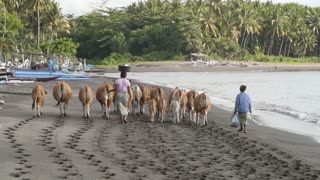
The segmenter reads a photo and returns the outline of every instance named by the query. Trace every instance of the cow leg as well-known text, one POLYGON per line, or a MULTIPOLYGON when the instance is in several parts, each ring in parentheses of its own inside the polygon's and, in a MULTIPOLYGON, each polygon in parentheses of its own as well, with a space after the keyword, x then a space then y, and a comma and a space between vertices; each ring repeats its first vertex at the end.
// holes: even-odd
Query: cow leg
POLYGON ((63 117, 63 116, 62 103, 59 104, 60 112, 60 116, 63 117))
POLYGON ((208 126, 207 111, 206 113, 205 111, 205 118, 204 116, 205 120, 205 125, 208 126))
POLYGON ((202 123, 202 125, 205 125, 205 114, 203 113, 201 113, 202 123))
POLYGON ((37 112, 37 116, 40 117, 40 108, 41 110, 40 104, 37 104, 37 108, 36 106, 37 112))
POLYGON ((185 116, 186 112, 186 110, 187 109, 183 108, 183 119, 185 119, 185 118, 186 114, 185 116))
MULTIPOLYGON (((135 99, 132 104, 132 113, 134 116, 136 108, 136 104, 135 99)), ((129 109, 128 108, 128 110, 129 110, 129 109)))
POLYGON ((143 109, 145 109, 145 105, 144 104, 140 104, 140 114, 145 114, 145 110, 143 109))
POLYGON ((177 119, 177 123, 180 123, 180 116, 179 118, 180 114, 179 116, 179 111, 177 111, 176 114, 177 119))
POLYGON ((196 123, 196 113, 193 111, 191 112, 192 116, 192 122, 196 123))
POLYGON ((37 113, 37 102, 35 100, 34 113, 34 117, 36 117, 37 113))
POLYGON ((163 111, 161 114, 161 122, 163 123, 164 122, 164 118, 165 114, 163 111))
POLYGON ((105 114, 107 119, 109 119, 110 107, 105 106, 107 107, 105 107, 105 111, 106 113, 105 114))
POLYGON ((63 108, 64 114, 63 114, 66 118, 67 114, 66 112, 67 104, 67 103, 64 103, 63 108))
POLYGON ((40 114, 42 117, 43 114, 43 102, 40 108, 40 114))
POLYGON ((86 106, 87 110, 87 119, 91 118, 90 117, 90 109, 89 105, 86 106))
POLYGON ((200 123, 200 113, 197 113, 196 116, 197 116, 196 119, 197 117, 196 124, 199 125, 200 123))
POLYGON ((102 113, 103 114, 102 117, 106 117, 105 106, 102 104, 101 103, 102 113))
POLYGON ((86 108, 84 104, 83 107, 83 118, 86 118, 86 108))

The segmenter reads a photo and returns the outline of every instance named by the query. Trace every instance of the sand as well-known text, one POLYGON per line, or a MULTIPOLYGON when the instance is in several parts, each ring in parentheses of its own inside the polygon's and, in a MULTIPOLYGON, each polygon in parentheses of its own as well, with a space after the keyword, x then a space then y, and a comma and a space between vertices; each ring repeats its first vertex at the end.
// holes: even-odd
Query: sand
MULTIPOLYGON (((186 120, 180 124, 149 122, 149 115, 128 115, 129 124, 120 124, 117 113, 111 112, 111 119, 103 119, 100 105, 95 100, 91 109, 91 120, 82 119, 82 108, 77 97, 80 87, 86 84, 90 85, 95 91, 100 83, 107 81, 112 83, 112 79, 99 77, 84 81, 69 81, 73 91, 73 96, 67 111, 69 116, 63 118, 59 117, 59 110, 52 96, 52 88, 55 82, 42 83, 48 92, 44 109, 44 115, 39 118, 33 118, 31 107, 32 102, 30 94, 34 84, 13 85, 0 88, 0 99, 5 99, 5 104, 0 106, 0 142, 0 176, 2 180, 13 179, 118 179, 240 179, 320 179, 320 144, 307 137, 252 124, 248 128, 249 134, 240 133, 234 128, 230 127, 230 113, 213 106, 208 118, 210 124, 206 127, 201 127, 191 124, 186 120)), ((167 67, 158 66, 163 71, 167 70, 167 67)), ((182 67, 175 67, 176 71, 182 67)))

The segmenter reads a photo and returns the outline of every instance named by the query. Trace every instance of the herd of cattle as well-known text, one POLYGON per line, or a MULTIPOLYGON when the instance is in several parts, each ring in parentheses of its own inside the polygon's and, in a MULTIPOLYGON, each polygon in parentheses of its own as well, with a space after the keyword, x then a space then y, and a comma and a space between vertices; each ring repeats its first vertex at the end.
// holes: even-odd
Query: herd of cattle
MULTIPOLYGON (((149 106, 149 113, 150 121, 155 121, 155 117, 159 121, 163 122, 168 114, 170 120, 176 123, 180 123, 182 119, 186 119, 186 112, 190 113, 189 114, 190 121, 198 124, 207 125, 207 113, 210 111, 211 107, 210 97, 205 93, 199 93, 195 90, 191 90, 187 92, 177 87, 171 91, 167 101, 166 94, 162 87, 154 86, 151 89, 142 83, 142 85, 134 84, 129 89, 128 109, 134 114, 138 113, 145 114, 145 106, 149 106)), ((103 117, 109 118, 109 113, 113 104, 116 112, 116 91, 114 85, 110 83, 103 83, 98 88, 95 95, 97 100, 101 105, 103 117)), ((53 88, 53 97, 57 102, 56 106, 60 106, 60 116, 66 116, 66 110, 69 102, 72 96, 72 90, 69 84, 65 82, 56 82, 53 88)), ((44 87, 40 84, 36 84, 32 91, 32 96, 33 102, 32 107, 34 110, 34 116, 41 117, 43 110, 43 104, 47 93, 44 87)), ((90 107, 94 98, 94 94, 91 87, 86 85, 81 88, 79 92, 79 100, 81 101, 83 109, 83 118, 90 118, 90 107)))

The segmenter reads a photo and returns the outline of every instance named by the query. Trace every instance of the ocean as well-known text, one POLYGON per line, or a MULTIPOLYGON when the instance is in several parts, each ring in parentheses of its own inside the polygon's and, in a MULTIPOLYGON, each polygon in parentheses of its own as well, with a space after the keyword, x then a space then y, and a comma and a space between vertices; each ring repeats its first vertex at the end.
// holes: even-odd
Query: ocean
MULTIPOLYGON (((140 73, 132 72, 128 73, 128 78, 138 80, 143 83, 163 85, 171 88, 178 87, 187 90, 193 89, 202 92, 206 92, 211 98, 211 103, 226 110, 230 111, 230 116, 233 111, 235 98, 239 91, 240 84, 248 85, 246 92, 250 95, 252 103, 252 109, 254 117, 254 122, 262 126, 266 126, 286 131, 311 137, 320 143, 320 72, 315 71, 299 72, 273 72, 252 71, 248 72, 150 72, 140 73)), ((119 73, 106 73, 105 76, 114 77, 119 77, 119 73)))

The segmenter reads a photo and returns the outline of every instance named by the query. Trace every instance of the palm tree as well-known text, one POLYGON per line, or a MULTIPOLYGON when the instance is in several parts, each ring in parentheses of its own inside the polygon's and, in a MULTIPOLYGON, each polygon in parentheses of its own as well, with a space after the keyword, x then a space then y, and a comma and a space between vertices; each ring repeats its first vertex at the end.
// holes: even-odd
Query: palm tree
POLYGON ((289 19, 289 17, 285 15, 281 14, 280 8, 275 7, 275 9, 272 14, 270 28, 271 35, 270 36, 271 39, 269 44, 268 53, 266 54, 270 55, 271 51, 272 50, 274 45, 275 37, 279 37, 284 35, 285 33, 285 29, 287 26, 289 19))
POLYGON ((49 0, 27 0, 26 2, 25 0, 24 6, 26 9, 33 8, 31 9, 36 10, 37 14, 37 44, 39 47, 40 41, 40 10, 42 9, 46 9, 48 5, 49 5, 51 1, 49 0))
MULTIPOLYGON (((317 40, 319 41, 320 27, 320 11, 319 7, 318 9, 313 8, 309 8, 307 12, 307 16, 306 18, 307 24, 310 29, 311 30, 313 35, 317 36, 317 40)), ((318 48, 316 48, 315 50, 315 54, 317 57, 318 53, 318 48)), ((319 47, 319 44, 317 44, 317 47, 319 47)))
POLYGON ((70 32, 70 26, 68 22, 64 16, 63 16, 59 7, 59 4, 55 2, 53 2, 51 6, 48 7, 47 12, 45 17, 46 17, 47 26, 47 30, 49 30, 50 36, 50 41, 54 40, 53 39, 53 38, 57 38, 59 32, 63 32, 69 34, 70 32))

